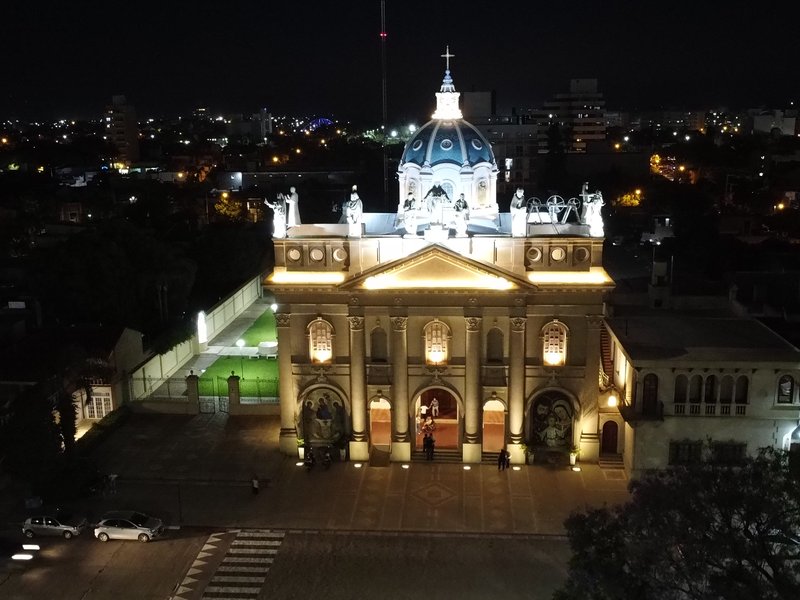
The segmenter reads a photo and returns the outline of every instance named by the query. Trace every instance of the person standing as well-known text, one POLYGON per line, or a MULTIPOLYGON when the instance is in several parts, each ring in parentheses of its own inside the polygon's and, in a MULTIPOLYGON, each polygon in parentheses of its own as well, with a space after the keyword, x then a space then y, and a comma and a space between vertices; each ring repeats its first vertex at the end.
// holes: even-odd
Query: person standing
POLYGON ((501 448, 498 455, 498 470, 505 470, 506 468, 506 453, 505 449, 501 448))
POLYGON ((433 461, 434 457, 435 445, 435 440, 432 434, 429 437, 427 454, 426 457, 428 461, 433 461))
POLYGON ((434 396, 430 403, 430 405, 431 417, 435 418, 439 417, 439 402, 437 398, 435 397, 434 396))
POLYGON ((258 476, 254 475, 251 481, 251 485, 252 493, 253 495, 257 495, 259 492, 259 481, 258 476))

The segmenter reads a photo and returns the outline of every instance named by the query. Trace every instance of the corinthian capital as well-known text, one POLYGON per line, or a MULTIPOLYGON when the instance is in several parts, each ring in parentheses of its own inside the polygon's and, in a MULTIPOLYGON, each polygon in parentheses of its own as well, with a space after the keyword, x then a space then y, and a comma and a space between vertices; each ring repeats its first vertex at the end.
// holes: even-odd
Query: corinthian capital
POLYGON ((407 323, 408 317, 391 317, 392 329, 396 331, 405 331, 407 328, 407 323))
POLYGON ((525 327, 528 319, 522 318, 512 318, 510 322, 511 322, 511 327, 512 331, 525 331, 525 327))
POLYGON ((351 331, 358 331, 363 330, 364 326, 364 318, 360 316, 349 316, 348 319, 351 331))
POLYGON ((467 331, 479 331, 481 326, 481 317, 465 317, 465 322, 467 331))

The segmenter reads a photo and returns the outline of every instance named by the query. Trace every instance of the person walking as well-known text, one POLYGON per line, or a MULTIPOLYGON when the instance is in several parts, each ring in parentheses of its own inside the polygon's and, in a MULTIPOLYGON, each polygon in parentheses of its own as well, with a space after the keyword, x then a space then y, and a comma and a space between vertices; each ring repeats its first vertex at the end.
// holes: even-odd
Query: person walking
POLYGON ((428 443, 427 460, 433 461, 434 457, 435 445, 435 440, 432 434, 431 436, 430 434, 428 443))
POLYGON ((259 492, 259 485, 260 485, 258 477, 254 475, 251 481, 251 485, 252 493, 253 495, 257 495, 259 492))
POLYGON ((505 449, 501 448, 498 455, 498 470, 505 470, 506 468, 506 453, 505 449))

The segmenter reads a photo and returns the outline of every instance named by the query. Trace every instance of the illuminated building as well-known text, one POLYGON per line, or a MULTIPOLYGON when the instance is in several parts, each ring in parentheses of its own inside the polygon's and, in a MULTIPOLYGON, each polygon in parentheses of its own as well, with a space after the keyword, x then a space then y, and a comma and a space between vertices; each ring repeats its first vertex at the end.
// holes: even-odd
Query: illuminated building
POLYGON ((435 417, 437 452, 449 451, 465 462, 481 462, 482 453, 507 448, 516 464, 526 461, 526 450, 564 455, 579 446, 583 460, 596 460, 599 452, 598 375, 605 293, 614 286, 602 266, 602 230, 582 221, 575 202, 553 200, 528 214, 520 235, 512 235, 512 215, 499 212, 496 191, 497 167, 490 143, 460 115, 457 92, 447 68, 432 119, 408 140, 397 171, 401 202, 397 214, 366 213, 354 224, 306 224, 290 228, 286 237, 274 239, 275 270, 264 282, 277 299, 282 451, 294 455, 300 443, 346 445, 352 460, 366 460, 374 449, 389 451, 392 461, 407 461, 422 447, 420 407, 437 405, 435 417), (466 231, 459 233, 456 201, 462 194, 469 207, 466 231), (413 197, 415 210, 406 210, 401 201, 413 197))
POLYGON ((127 166, 139 160, 138 129, 135 108, 128 103, 124 95, 114 95, 112 99, 112 104, 107 107, 106 112, 105 134, 108 140, 114 145, 117 150, 116 160, 127 166))

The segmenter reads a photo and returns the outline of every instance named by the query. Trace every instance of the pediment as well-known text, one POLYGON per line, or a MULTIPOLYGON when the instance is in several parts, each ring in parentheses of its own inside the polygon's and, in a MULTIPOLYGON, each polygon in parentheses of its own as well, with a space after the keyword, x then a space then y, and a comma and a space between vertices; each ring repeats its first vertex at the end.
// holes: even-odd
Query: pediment
POLYGON ((423 291, 428 289, 445 290, 494 290, 501 291, 535 287, 530 283, 507 271, 467 258, 441 246, 435 245, 421 250, 407 257, 377 266, 342 284, 342 289, 375 289, 418 290, 423 291))

